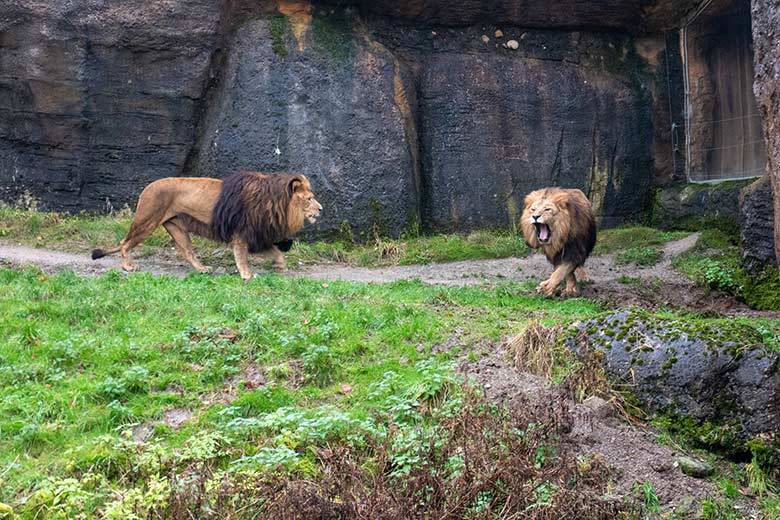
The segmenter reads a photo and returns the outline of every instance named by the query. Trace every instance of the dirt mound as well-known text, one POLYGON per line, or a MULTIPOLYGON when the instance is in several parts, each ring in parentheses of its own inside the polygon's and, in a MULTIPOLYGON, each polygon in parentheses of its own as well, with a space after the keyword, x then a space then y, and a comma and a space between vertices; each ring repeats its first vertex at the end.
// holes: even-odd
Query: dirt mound
POLYGON ((510 363, 506 345, 495 346, 490 354, 475 362, 463 361, 460 367, 461 372, 479 384, 489 400, 507 405, 511 408, 531 406, 535 414, 543 418, 551 404, 564 402, 568 405, 570 426, 562 439, 563 443, 577 452, 582 458, 603 460, 613 471, 614 493, 620 496, 630 496, 642 483, 651 483, 664 511, 674 511, 684 516, 695 512, 694 506, 706 498, 715 496, 718 492, 712 483, 685 475, 674 463, 682 453, 658 444, 654 430, 639 424, 630 424, 620 417, 603 401, 593 400, 578 404, 559 387, 552 386, 544 378, 516 370, 510 363))

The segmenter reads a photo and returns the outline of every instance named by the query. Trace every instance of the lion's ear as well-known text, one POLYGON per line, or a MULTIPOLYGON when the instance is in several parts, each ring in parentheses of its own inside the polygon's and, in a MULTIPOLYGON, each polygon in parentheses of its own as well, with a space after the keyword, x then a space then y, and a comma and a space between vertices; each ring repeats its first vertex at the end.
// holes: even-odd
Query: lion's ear
POLYGON ((560 209, 564 210, 568 209, 569 202, 569 198, 565 195, 561 195, 563 196, 559 196, 552 200, 553 203, 560 209))
POLYGON ((303 183, 301 179, 296 177, 292 179, 291 179, 288 184, 288 191, 290 196, 291 196, 297 191, 303 187, 303 183))

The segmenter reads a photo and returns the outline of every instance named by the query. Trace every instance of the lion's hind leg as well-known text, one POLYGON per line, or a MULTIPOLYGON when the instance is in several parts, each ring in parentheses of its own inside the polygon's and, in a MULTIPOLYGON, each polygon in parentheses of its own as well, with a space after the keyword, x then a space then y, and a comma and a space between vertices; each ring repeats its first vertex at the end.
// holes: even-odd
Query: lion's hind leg
POLYGON ((570 296, 577 296, 579 293, 579 289, 578 289, 574 272, 567 274, 565 279, 566 283, 565 289, 563 290, 562 295, 567 297, 570 296))
POLYGON ((275 272, 282 273, 286 271, 286 264, 284 255, 280 248, 274 245, 266 252, 272 258, 272 265, 275 272))
POLYGON ((201 263, 193 249, 190 235, 186 228, 182 225, 178 218, 175 217, 163 223, 163 226, 173 239, 178 252, 186 260, 192 265, 194 269, 201 273, 209 272, 210 268, 201 263))
POLYGON ((576 279, 581 282, 583 283, 587 283, 591 282, 591 280, 589 276, 585 270, 583 266, 578 266, 575 271, 576 279))

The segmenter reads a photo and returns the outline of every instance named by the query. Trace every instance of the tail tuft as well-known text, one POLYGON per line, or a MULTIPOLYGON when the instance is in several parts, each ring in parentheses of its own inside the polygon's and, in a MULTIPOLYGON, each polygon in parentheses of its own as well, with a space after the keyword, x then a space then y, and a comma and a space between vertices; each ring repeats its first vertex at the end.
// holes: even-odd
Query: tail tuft
POLYGON ((91 252, 91 256, 92 260, 95 260, 103 257, 107 254, 104 250, 100 249, 93 249, 91 252))

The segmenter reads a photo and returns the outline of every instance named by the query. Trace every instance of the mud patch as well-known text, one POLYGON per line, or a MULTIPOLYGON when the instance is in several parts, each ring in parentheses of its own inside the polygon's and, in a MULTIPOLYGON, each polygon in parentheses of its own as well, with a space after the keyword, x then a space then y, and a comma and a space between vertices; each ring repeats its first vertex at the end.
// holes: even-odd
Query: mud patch
POLYGON ((225 385, 200 396, 200 400, 204 405, 209 406, 216 404, 229 404, 235 400, 239 389, 243 387, 249 390, 253 390, 265 386, 268 382, 264 369, 258 364, 251 363, 242 369, 240 373, 229 377, 225 381, 225 385))
POLYGON ((163 419, 163 423, 174 429, 180 428, 183 424, 187 422, 193 417, 193 413, 191 410, 182 408, 176 408, 165 411, 163 419))
POLYGON ((460 371, 483 388, 488 399, 494 402, 504 404, 511 408, 522 407, 541 418, 553 407, 565 406, 569 411, 567 432, 561 441, 584 460, 601 459, 613 470, 613 492, 622 497, 631 496, 637 484, 651 483, 665 512, 675 511, 684 515, 694 513, 696 509, 694 505, 709 497, 717 496, 717 489, 712 483, 685 475, 674 465, 675 459, 682 454, 674 449, 656 444, 656 433, 646 426, 629 424, 605 408, 604 403, 575 403, 561 388, 550 385, 544 378, 516 370, 511 365, 506 347, 501 345, 493 348, 490 354, 475 362, 462 361, 460 371))

